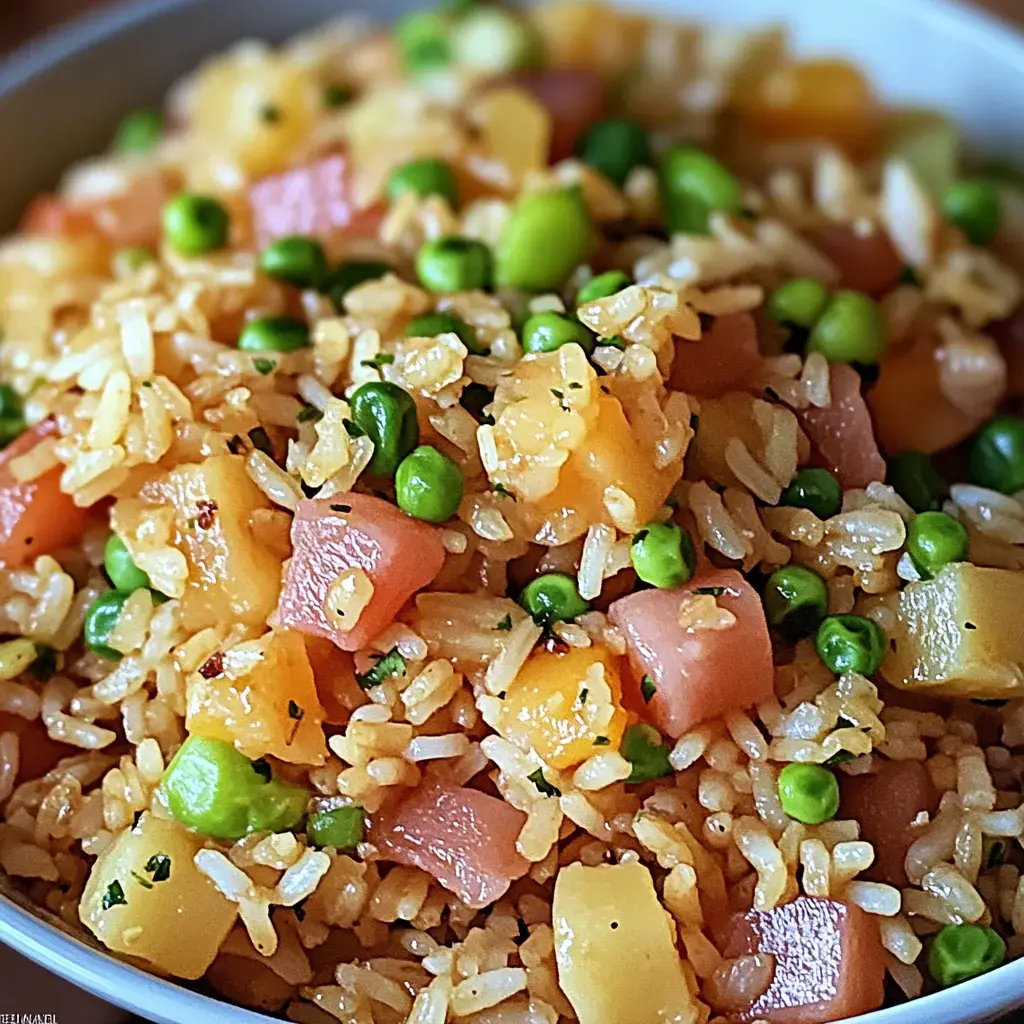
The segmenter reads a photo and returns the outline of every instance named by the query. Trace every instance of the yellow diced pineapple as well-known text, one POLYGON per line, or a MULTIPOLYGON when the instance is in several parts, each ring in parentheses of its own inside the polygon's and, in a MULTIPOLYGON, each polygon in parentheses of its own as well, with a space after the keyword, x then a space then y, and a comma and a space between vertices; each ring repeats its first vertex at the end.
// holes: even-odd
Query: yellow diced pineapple
POLYGON ((574 648, 562 654, 539 650, 528 659, 509 688, 503 706, 502 734, 524 747, 531 746, 547 765, 557 769, 569 768, 604 750, 618 750, 628 717, 621 705, 622 688, 616 659, 604 648, 593 646, 585 649, 574 648))
POLYGON ((147 961, 157 969, 177 977, 193 979, 201 977, 212 962, 237 917, 237 905, 224 897, 212 882, 194 866, 194 856, 203 846, 202 839, 177 822, 145 813, 134 827, 125 831, 99 856, 91 871, 80 901, 79 914, 84 925, 109 949, 147 961))
POLYGON ((559 985, 571 1003, 581 1024, 692 1024, 701 1018, 702 1010, 687 983, 670 916, 659 903, 649 869, 635 860, 615 865, 586 866, 578 863, 561 868, 554 889, 553 922, 559 985))
POLYGON ((480 144, 484 153, 506 169, 510 175, 509 187, 515 189, 528 172, 546 167, 551 138, 551 117, 543 106, 521 89, 506 87, 487 91, 474 105, 470 116, 480 130, 480 144))
POLYGON ((956 563, 945 567, 933 581, 908 584, 900 596, 898 630, 890 637, 891 649, 881 671, 888 682, 894 686, 954 697, 990 699, 1004 699, 1024 695, 1024 634, 1019 621, 1019 610, 1024 604, 1024 571, 979 567, 969 563, 956 563))
POLYGON ((150 504, 169 504, 175 511, 175 546, 185 553, 190 570, 182 603, 182 620, 186 629, 194 631, 228 621, 239 621, 253 625, 263 624, 276 606, 281 580, 282 559, 257 540, 250 523, 255 510, 272 508, 271 503, 247 475, 244 457, 230 455, 207 458, 203 463, 182 465, 161 478, 144 486, 141 497, 150 504))
POLYGON ((326 749, 322 726, 324 714, 302 636, 294 632, 267 633, 259 640, 243 643, 221 656, 221 671, 207 678, 199 671, 188 682, 186 727, 189 733, 234 744, 237 749, 252 760, 270 754, 286 762, 319 765, 325 761, 326 749))

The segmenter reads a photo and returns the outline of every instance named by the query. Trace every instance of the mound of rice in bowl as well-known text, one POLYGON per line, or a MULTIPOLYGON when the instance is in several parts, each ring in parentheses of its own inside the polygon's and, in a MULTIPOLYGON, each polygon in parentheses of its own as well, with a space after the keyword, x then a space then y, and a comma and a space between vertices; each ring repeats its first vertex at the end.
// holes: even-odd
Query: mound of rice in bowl
POLYGON ((0 871, 27 899, 131 961, 299 1024, 678 1024, 834 1021, 974 977, 1024 952, 1024 638, 1016 619, 1024 594, 1024 321, 1021 314, 1024 199, 1012 184, 971 170, 943 117, 884 110, 860 71, 835 59, 796 60, 779 31, 733 34, 568 0, 522 13, 478 2, 414 14, 387 30, 345 19, 275 49, 250 41, 208 61, 170 93, 164 110, 129 113, 106 154, 71 168, 57 193, 38 196, 0 253, 0 871))

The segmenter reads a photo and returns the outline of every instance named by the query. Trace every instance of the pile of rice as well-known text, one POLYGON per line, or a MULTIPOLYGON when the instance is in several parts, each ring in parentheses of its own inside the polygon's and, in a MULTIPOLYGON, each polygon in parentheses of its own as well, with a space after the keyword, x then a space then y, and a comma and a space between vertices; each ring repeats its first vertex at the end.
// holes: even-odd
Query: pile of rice
MULTIPOLYGON (((838 268, 801 234, 810 225, 843 224, 864 235, 884 230, 918 277, 881 299, 892 347, 923 321, 934 324, 945 352, 944 394, 959 408, 988 415, 1005 393, 1006 364, 984 328, 1017 309, 1022 279, 1001 259, 1017 236, 985 252, 940 229, 934 202, 902 162, 856 164, 825 142, 747 156, 749 220, 715 214, 709 235, 659 239, 655 172, 638 167, 620 190, 574 159, 551 168, 519 164, 520 137, 475 171, 481 196, 453 212, 442 199, 405 196, 388 210, 377 239, 329 238, 331 257, 385 257, 399 272, 350 291, 343 314, 315 291, 300 295, 313 343, 264 376, 232 344, 245 318, 285 312, 289 291, 261 274, 243 213, 247 184, 264 174, 232 140, 179 129, 146 158, 103 156, 69 172, 61 193, 72 205, 143 193, 171 179, 221 195, 236 217, 232 248, 190 259, 163 248, 157 261, 129 270, 90 234, 13 235, 0 248, 3 377, 24 396, 30 425, 54 417, 60 432, 11 467, 25 481, 62 466, 61 487, 81 505, 106 508, 78 545, 0 574, 0 685, 0 712, 42 722, 50 737, 78 750, 40 777, 16 782, 24 752, 17 731, 0 732, 0 867, 18 892, 74 928, 91 861, 149 808, 165 766, 183 741, 188 680, 216 650, 228 654, 267 632, 229 621, 190 632, 179 611, 188 571, 168 514, 139 499, 141 486, 179 465, 233 452, 232 439, 262 427, 272 445, 245 448, 246 471, 270 502, 252 526, 284 564, 296 501, 357 488, 373 445, 346 432, 347 395, 367 380, 395 380, 416 396, 421 433, 460 464, 467 489, 457 517, 442 528, 448 565, 356 662, 397 647, 407 671, 370 690, 345 727, 332 730, 326 765, 286 770, 321 797, 374 811, 432 778, 458 785, 484 780, 528 817, 516 846, 532 867, 502 900, 478 913, 421 870, 388 864, 368 842, 351 855, 310 849, 303 836, 254 834, 234 844, 210 842, 195 863, 242 911, 205 980, 222 997, 306 1024, 358 1021, 362 1024, 555 1024, 576 1019, 557 976, 550 896, 559 867, 638 858, 653 870, 698 989, 713 1003, 733 969, 703 931, 699 895, 716 874, 741 905, 767 910, 799 894, 845 899, 876 916, 892 980, 910 998, 922 993, 921 943, 947 922, 993 923, 1008 937, 1009 956, 1024 954, 1024 879, 1013 861, 986 866, 991 840, 1013 845, 1023 834, 1024 698, 997 709, 959 700, 928 710, 854 674, 835 679, 806 639, 776 671, 776 697, 683 735, 670 754, 675 775, 640 788, 625 785, 629 762, 609 749, 567 772, 548 772, 561 794, 551 798, 528 779, 543 762, 502 723, 500 700, 543 633, 515 604, 517 560, 533 552, 539 570, 575 573, 583 597, 598 601, 629 562, 629 535, 638 528, 635 497, 612 480, 595 521, 554 523, 539 538, 530 496, 560 464, 556 429, 527 470, 509 467, 523 422, 503 415, 519 387, 548 390, 553 379, 583 381, 565 418, 583 418, 595 370, 568 355, 529 377, 509 309, 526 298, 467 292, 442 303, 475 327, 490 356, 469 355, 460 344, 404 339, 404 323, 432 305, 409 269, 418 245, 453 230, 495 244, 517 192, 578 181, 596 223, 636 226, 626 241, 605 241, 601 260, 633 273, 637 285, 578 310, 581 321, 626 347, 599 346, 593 358, 656 469, 678 470, 700 427, 698 398, 665 388, 674 338, 698 340, 709 316, 761 310, 767 290, 794 274, 837 284, 838 268), (804 826, 783 813, 776 776, 788 761, 822 763, 845 750, 844 773, 870 773, 882 759, 922 761, 942 796, 938 815, 916 821, 906 889, 860 879, 876 855, 854 819, 804 826), (154 604, 146 590, 131 598, 109 642, 125 656, 117 664, 89 653, 80 641, 85 610, 108 586, 99 569, 111 523, 168 603, 154 604), (470 381, 497 389, 493 426, 479 426, 457 400, 470 381), (39 644, 59 652, 58 671, 44 682, 25 671, 39 644), (493 485, 515 488, 521 500, 510 503, 493 485), (295 422, 310 405, 323 417, 295 422)), ((856 611, 891 627, 900 585, 913 571, 901 557, 911 509, 881 480, 844 494, 842 512, 823 522, 808 510, 778 506, 780 493, 810 452, 796 413, 832 402, 825 359, 783 353, 779 346, 761 359, 762 393, 753 406, 758 444, 722 439, 728 479, 686 477, 675 486, 661 517, 680 516, 714 561, 751 572, 798 562, 827 578, 831 613, 856 611)), ((360 93, 352 107, 317 114, 285 157, 292 166, 346 143, 366 206, 375 201, 389 167, 417 153, 464 159, 473 101, 470 78, 443 75, 431 90, 397 78, 392 41, 366 26, 343 21, 274 51, 249 43, 216 60, 219 71, 322 81, 339 74, 360 93)), ((656 133, 713 141, 734 78, 748 55, 779 44, 773 33, 745 39, 663 24, 640 35, 639 113, 656 133)), ((945 507, 968 527, 976 564, 1024 568, 1024 503, 960 483, 945 507)), ((625 639, 600 610, 554 628, 564 645, 625 651, 625 639)), ((564 293, 530 297, 529 310, 565 310, 592 270, 583 266, 564 293)), ((175 123, 190 124, 201 91, 189 80, 171 94, 175 123)), ((699 628, 716 628, 714 601, 692 613, 699 628)))

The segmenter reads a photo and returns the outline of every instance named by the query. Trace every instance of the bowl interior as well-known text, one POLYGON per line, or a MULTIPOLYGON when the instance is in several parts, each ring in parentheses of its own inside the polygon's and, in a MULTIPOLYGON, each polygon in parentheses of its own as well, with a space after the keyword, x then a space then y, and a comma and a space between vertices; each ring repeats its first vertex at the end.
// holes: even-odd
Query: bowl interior
MULTIPOLYGON (((169 85, 208 54, 247 36, 276 41, 338 15, 361 10, 383 21, 414 5, 407 0, 244 0, 138 0, 75 23, 28 47, 0 65, 0 136, 8 146, 0 167, 0 231, 11 228, 29 197, 54 183, 68 163, 103 148, 124 110, 158 102, 169 85)), ((957 119, 977 147, 1024 159, 1024 141, 1014 98, 1024 94, 1024 38, 995 19, 946 0, 860 0, 842 5, 818 0, 651 0, 638 6, 699 20, 736 25, 763 25, 777 20, 791 25, 793 42, 800 52, 849 55, 867 69, 883 96, 899 103, 938 107, 957 119)), ((161 1024, 259 1024, 263 1016, 216 1001, 122 963, 39 918, 0 891, 0 938, 37 962, 98 995, 161 1024)), ((920 1002, 890 1008, 856 1019, 862 1024, 948 1024, 989 1019, 1024 996, 1024 960, 920 1002)))

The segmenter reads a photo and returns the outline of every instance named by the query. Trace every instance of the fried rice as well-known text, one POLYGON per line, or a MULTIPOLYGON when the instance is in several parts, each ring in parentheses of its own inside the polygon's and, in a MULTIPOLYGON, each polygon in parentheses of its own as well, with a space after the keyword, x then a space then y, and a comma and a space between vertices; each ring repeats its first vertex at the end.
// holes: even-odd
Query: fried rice
POLYGON ((0 246, 0 424, 8 441, 0 472, 0 870, 14 897, 134 962, 299 1024, 535 1024, 837 1020, 950 983, 936 963, 946 929, 978 924, 1014 958, 1024 953, 1024 647, 1014 620, 1024 565, 1024 499, 977 471, 979 440, 1021 397, 1021 192, 989 181, 1000 219, 981 245, 942 199, 961 173, 957 133, 940 115, 886 111, 858 70, 834 59, 797 60, 778 30, 737 33, 563 0, 525 13, 458 3, 385 29, 345 18, 278 47, 242 42, 174 87, 149 141, 123 127, 111 151, 73 167, 0 246), (878 314, 886 352, 862 364, 814 342, 815 330, 773 315, 774 296, 796 277, 832 296, 858 291, 878 314), (906 450, 927 452, 947 482, 926 510, 960 524, 967 549, 935 566, 915 546, 925 510, 892 466, 906 450), (736 201, 693 201, 703 222, 679 227, 668 166, 681 144, 719 157, 736 201), (497 286, 428 288, 423 253, 451 239, 497 263, 497 286), (819 652, 825 612, 880 632, 884 662, 834 671, 819 652), (402 390, 414 431, 395 461, 358 411, 382 383, 402 390), (211 197, 227 218, 227 237, 188 253, 165 212, 183 196, 211 197), (768 597, 781 570, 809 571, 825 595, 815 623, 794 633, 768 597), (692 538, 694 557, 668 585, 639 575, 638 546, 653 535, 692 538), (816 819, 794 812, 786 768, 811 765, 838 781, 836 809, 816 819), (586 140, 611 117, 629 119, 650 147, 618 176, 586 140), (526 201, 572 201, 585 232, 516 235, 526 201), (332 269, 297 284, 272 271, 267 251, 301 235, 332 269), (214 771, 243 754, 257 797, 183 778, 188 751, 214 771), (394 187, 395 170, 426 159, 446 171, 457 191, 394 187), (294 348, 238 345, 247 329, 288 318, 305 340, 294 348), (828 510, 792 495, 810 467, 827 470, 842 497, 828 510), (449 483, 411 494, 420 445, 442 460, 449 483), (562 616, 531 599, 530 583, 551 578, 579 604, 562 616), (574 247, 584 254, 540 288, 522 285, 574 247), (111 535, 123 560, 146 580, 128 588, 112 577, 111 535), (528 326, 543 321, 574 340, 540 347, 528 326), (410 327, 432 313, 449 317, 435 334, 410 327), (609 270, 622 272, 611 291, 590 286, 609 270))

